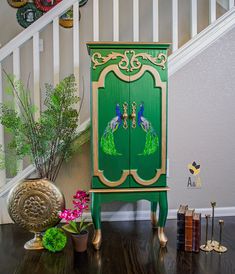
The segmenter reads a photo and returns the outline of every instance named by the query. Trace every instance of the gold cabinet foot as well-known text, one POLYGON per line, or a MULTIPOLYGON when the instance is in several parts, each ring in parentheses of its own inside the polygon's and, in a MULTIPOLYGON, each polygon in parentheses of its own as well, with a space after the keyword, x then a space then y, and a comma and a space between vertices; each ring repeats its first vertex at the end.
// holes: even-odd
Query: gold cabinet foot
POLYGON ((158 237, 160 244, 161 247, 165 247, 167 243, 168 240, 164 232, 164 228, 162 227, 158 227, 158 237))
POLYGON ((156 215, 156 212, 151 212, 151 222, 152 226, 155 230, 156 227, 157 229, 158 223, 156 215))
POLYGON ((99 230, 95 230, 93 239, 92 243, 95 249, 98 250, 100 249, 101 243, 101 237, 102 239, 101 233, 101 229, 97 229, 99 230))

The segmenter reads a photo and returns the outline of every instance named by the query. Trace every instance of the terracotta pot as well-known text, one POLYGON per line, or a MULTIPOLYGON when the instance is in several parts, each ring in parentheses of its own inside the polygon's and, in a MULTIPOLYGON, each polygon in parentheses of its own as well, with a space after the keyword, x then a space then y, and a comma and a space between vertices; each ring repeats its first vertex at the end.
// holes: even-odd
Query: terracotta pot
POLYGON ((85 231, 81 234, 70 234, 72 235, 72 239, 74 250, 77 252, 83 252, 87 250, 88 235, 88 231, 85 231))

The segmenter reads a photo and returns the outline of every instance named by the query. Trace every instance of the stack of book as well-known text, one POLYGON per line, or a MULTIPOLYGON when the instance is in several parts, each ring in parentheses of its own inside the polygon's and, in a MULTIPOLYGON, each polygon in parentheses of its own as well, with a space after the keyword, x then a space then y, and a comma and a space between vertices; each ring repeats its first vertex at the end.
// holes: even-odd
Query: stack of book
POLYGON ((201 230, 201 214, 199 213, 195 213, 193 209, 188 209, 188 205, 181 205, 178 211, 177 216, 177 250, 192 252, 199 252, 200 248, 201 230))

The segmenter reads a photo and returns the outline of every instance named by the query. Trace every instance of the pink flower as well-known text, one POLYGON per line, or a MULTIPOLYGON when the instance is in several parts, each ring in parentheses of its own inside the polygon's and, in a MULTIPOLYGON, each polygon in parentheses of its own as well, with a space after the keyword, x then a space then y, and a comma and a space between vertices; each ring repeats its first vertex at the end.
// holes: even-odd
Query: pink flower
POLYGON ((88 200, 89 194, 87 192, 80 190, 79 189, 73 197, 74 199, 78 199, 87 198, 88 200))
POLYGON ((65 209, 65 210, 59 213, 59 217, 60 219, 64 219, 67 222, 72 221, 76 219, 81 216, 81 213, 77 210, 65 209))
POLYGON ((88 207, 87 203, 82 202, 74 200, 73 203, 75 208, 80 210, 81 211, 88 209, 88 207))
POLYGON ((74 199, 73 201, 74 209, 66 209, 63 211, 59 212, 59 217, 60 219, 64 219, 67 223, 81 217, 82 218, 83 211, 88 209, 89 198, 89 194, 87 192, 80 190, 79 189, 73 197, 74 199))

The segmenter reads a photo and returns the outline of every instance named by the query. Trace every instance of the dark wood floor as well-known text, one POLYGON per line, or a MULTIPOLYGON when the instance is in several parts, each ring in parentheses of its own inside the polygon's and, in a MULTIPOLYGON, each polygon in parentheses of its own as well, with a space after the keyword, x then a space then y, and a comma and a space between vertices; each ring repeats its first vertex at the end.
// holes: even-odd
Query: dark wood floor
MULTIPOLYGON (((159 273, 196 274, 200 273, 223 274, 235 273, 235 217, 226 217, 224 231, 224 243, 228 248, 228 252, 224 254, 220 254, 213 252, 207 254, 202 252, 198 254, 194 254, 176 251, 176 221, 168 220, 166 230, 169 240, 167 248, 161 249, 158 242, 156 232, 151 229, 150 222, 147 221, 103 223, 103 242, 101 250, 98 252, 93 249, 90 242, 88 252, 81 254, 75 254, 72 249, 70 240, 63 252, 53 254, 46 251, 26 251, 23 247, 24 243, 31 238, 31 234, 19 228, 15 225, 0 225, 0 274, 7 274, 15 273, 20 274, 84 274, 88 273, 97 274, 145 274, 159 273)), ((205 227, 203 220, 202 230, 204 233, 205 227)), ((216 230, 216 237, 219 235, 216 230)))

